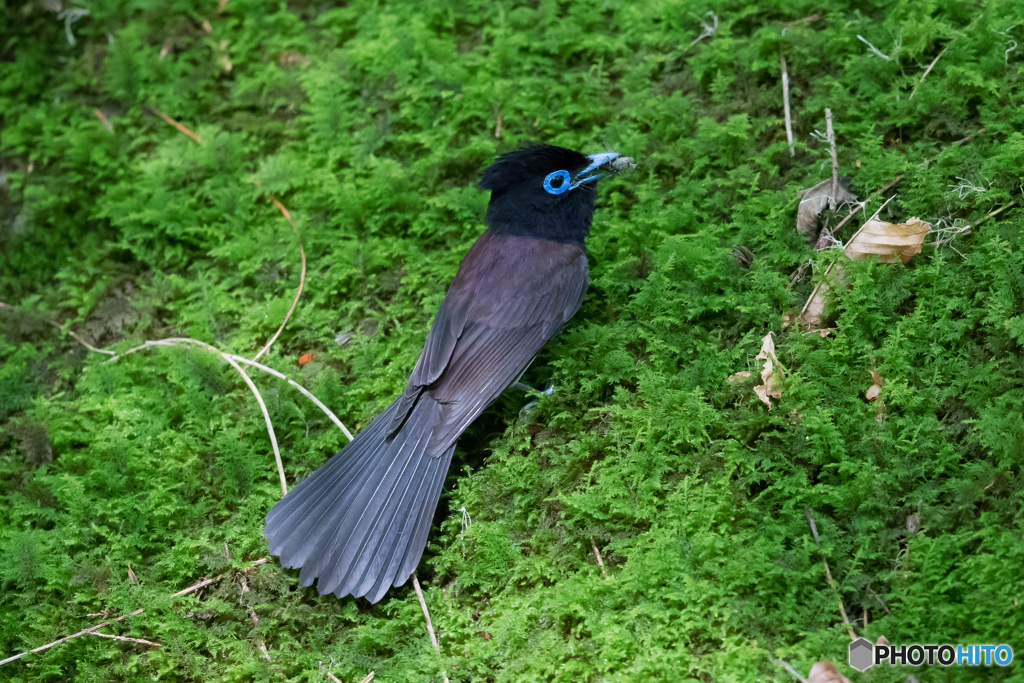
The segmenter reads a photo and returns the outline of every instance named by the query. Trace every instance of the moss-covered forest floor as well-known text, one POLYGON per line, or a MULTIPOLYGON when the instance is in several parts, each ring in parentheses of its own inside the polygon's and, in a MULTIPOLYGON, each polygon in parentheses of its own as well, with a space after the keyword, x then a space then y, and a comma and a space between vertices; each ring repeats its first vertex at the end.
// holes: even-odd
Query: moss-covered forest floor
MULTIPOLYGON (((876 667, 861 675, 845 664, 850 634, 897 643, 1008 643, 1024 658, 1024 246, 1024 79, 1024 15, 1012 0, 776 0, 345 2, 233 0, 6 1, 0 8, 0 575, 0 660, 144 607, 101 632, 162 645, 84 635, 0 667, 0 680, 27 681, 350 681, 479 681, 796 681, 779 660, 806 676, 814 661, 829 660, 855 682, 1024 681, 1020 662, 1008 667, 876 667), (611 147, 637 160, 635 173, 602 182, 589 249, 592 287, 580 313, 534 362, 523 382, 555 391, 546 397, 510 390, 462 437, 418 575, 441 643, 435 652, 411 586, 395 589, 378 605, 298 588, 297 573, 266 557, 261 520, 282 493, 264 416, 232 366, 205 348, 153 347, 115 360, 80 343, 120 353, 150 340, 187 336, 251 359, 282 324, 299 286, 302 243, 307 263, 303 293, 281 336, 260 360, 308 388, 354 432, 400 392, 450 278, 482 226, 487 197, 475 183, 495 155, 535 140, 596 152, 611 147), (833 177, 824 110, 832 110, 839 176, 866 206, 825 242, 846 243, 887 197, 879 219, 897 224, 915 216, 933 226, 921 251, 905 264, 848 259, 841 249, 816 250, 796 228, 799 190, 833 177), (824 332, 808 334, 798 314, 832 262, 839 266, 824 299, 824 332), (767 333, 776 347, 767 405, 756 396, 767 333), (786 140, 781 58, 788 72, 794 153, 786 140), (221 573, 225 577, 185 596, 171 594, 221 573)), ((343 432, 291 385, 251 368, 276 434, 290 486, 345 444, 343 432)), ((848 208, 820 215, 835 226, 848 208)))

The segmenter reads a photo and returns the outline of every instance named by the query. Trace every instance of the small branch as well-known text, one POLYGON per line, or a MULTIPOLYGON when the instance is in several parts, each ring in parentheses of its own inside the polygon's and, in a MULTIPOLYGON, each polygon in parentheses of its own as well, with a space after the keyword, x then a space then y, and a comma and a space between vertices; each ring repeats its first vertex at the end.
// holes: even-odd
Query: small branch
POLYGON ((374 672, 372 670, 365 678, 360 681, 360 683, 369 683, 373 680, 374 676, 374 672))
MULTIPOLYGON (((144 612, 145 608, 139 608, 131 613, 97 624, 81 631, 28 651, 0 660, 0 666, 12 662, 32 653, 43 651, 64 642, 84 635, 91 634, 97 630, 110 624, 115 623, 144 612)), ((228 574, 225 573, 211 579, 207 579, 170 596, 172 598, 191 593, 219 580, 228 574)), ((252 563, 249 568, 255 567, 268 562, 270 558, 263 558, 252 563)))
MULTIPOLYGON (((417 596, 426 621, 427 628, 431 642, 437 652, 440 653, 439 648, 439 644, 434 631, 426 603, 416 574, 413 572, 412 577, 414 590, 417 596)), ((443 673, 444 683, 449 683, 445 672, 443 673)))
POLYGON ((880 57, 885 60, 890 60, 890 57, 886 55, 879 50, 872 44, 862 36, 858 34, 857 38, 867 45, 870 51, 874 54, 880 57))
POLYGON ((108 132, 113 132, 113 126, 109 120, 106 116, 99 108, 94 109, 94 113, 108 132))
POLYGON ((789 93, 789 82, 786 62, 784 56, 780 54, 781 64, 781 74, 784 104, 785 128, 791 157, 795 155, 794 142, 792 127, 789 93))
MULTIPOLYGON (((839 608, 843 621, 847 628, 851 641, 855 641, 856 637, 842 602, 841 596, 831 574, 829 566, 826 559, 822 556, 822 561, 824 565, 828 584, 836 595, 839 608)), ((819 540, 815 522, 811 509, 808 506, 805 510, 805 514, 811 527, 812 535, 816 545, 819 545, 819 540)))
POLYGON ((774 663, 783 667, 790 673, 795 677, 802 683, 808 683, 807 679, 802 676, 790 665, 786 662, 782 660, 773 660, 773 664, 774 663))
POLYGON ((199 136, 175 120, 170 117, 155 106, 147 106, 146 109, 163 119, 164 121, 178 129, 179 131, 188 136, 198 143, 201 142, 199 136))
MULTIPOLYGON (((302 241, 300 236, 299 243, 301 260, 300 283, 292 304, 280 326, 272 337, 252 360, 258 360, 271 346, 282 332, 290 317, 295 309, 303 290, 306 272, 306 257, 302 241)), ((296 225, 287 209, 275 198, 271 197, 273 202, 288 221, 297 237, 298 233, 296 225)))
POLYGON ((945 53, 948 49, 949 45, 948 44, 943 49, 929 65, 917 84, 916 84, 907 101, 912 100, 918 89, 928 75, 939 60, 945 53))
POLYGON ((142 639, 121 636, 102 633, 96 631, 92 631, 88 634, 91 635, 114 639, 122 641, 139 643, 157 647, 162 647, 162 644, 142 639))
POLYGON ((872 589, 868 585, 867 589, 875 598, 883 608, 887 614, 892 615, 889 609, 885 603, 879 595, 872 589))
POLYGON ((607 572, 600 553, 592 537, 590 538, 592 546, 597 562, 600 567, 605 580, 608 580, 607 572))
POLYGON ((112 358, 104 363, 113 362, 127 355, 156 346, 175 346, 181 343, 188 343, 198 345, 220 355, 231 358, 236 361, 259 369, 287 382, 312 401, 334 422, 350 441, 354 438, 349 431, 335 414, 306 389, 283 374, 267 366, 237 355, 223 352, 213 346, 197 340, 186 338, 169 338, 162 340, 148 341, 141 345, 128 350, 112 358))
POLYGON ((427 628, 431 642, 435 649, 439 651, 439 645, 435 635, 428 609, 424 599, 418 579, 415 573, 412 576, 414 589, 417 596, 426 621, 427 628))
POLYGON ((221 356, 240 373, 243 379, 254 395, 263 414, 268 433, 272 446, 279 474, 280 482, 282 490, 282 496, 287 495, 287 485, 281 456, 273 426, 268 411, 260 393, 255 385, 245 372, 243 368, 231 357, 222 353, 221 356))
POLYGON ((496 125, 494 134, 496 138, 500 138, 502 129, 502 115, 499 111, 496 118, 496 125))
MULTIPOLYGON (((183 590, 171 595, 170 598, 178 597, 195 592, 203 588, 224 578, 228 573, 226 572, 215 577, 203 580, 183 590)), ((269 558, 262 558, 253 562, 247 569, 255 567, 269 562, 269 558)))
MULTIPOLYGON (((91 345, 76 333, 68 328, 67 324, 62 325, 50 319, 46 319, 47 323, 61 331, 65 332, 71 336, 82 345, 91 351, 105 354, 113 356, 115 353, 111 351, 100 349, 91 345)), ((15 307, 0 301, 0 308, 4 308, 9 310, 16 311, 15 307)))
POLYGON ((827 136, 830 146, 830 151, 832 163, 832 183, 830 199, 830 208, 833 212, 837 209, 836 199, 838 195, 839 184, 838 177, 838 165, 835 138, 832 119, 832 113, 830 109, 826 107, 825 111, 826 117, 826 130, 827 136))

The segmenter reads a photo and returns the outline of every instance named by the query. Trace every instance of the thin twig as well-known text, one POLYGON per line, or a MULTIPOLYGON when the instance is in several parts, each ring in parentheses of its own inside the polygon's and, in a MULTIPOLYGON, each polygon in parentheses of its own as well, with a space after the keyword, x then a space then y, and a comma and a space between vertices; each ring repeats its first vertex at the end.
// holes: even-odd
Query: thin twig
POLYGON ((282 213, 291 225, 293 231, 299 239, 299 243, 301 262, 300 283, 292 304, 280 326, 272 337, 252 360, 258 360, 270 347, 276 340, 283 330, 289 319, 295 309, 303 290, 306 272, 306 257, 302 241, 298 234, 297 228, 295 223, 287 209, 275 198, 271 197, 272 201, 282 213))
MULTIPOLYGON (((848 246, 863 230, 865 226, 876 218, 888 203, 899 195, 894 195, 885 201, 879 208, 850 239, 847 243, 848 246)), ((810 304, 815 298, 824 282, 817 284, 802 308, 800 316, 804 317, 810 304)), ((828 276, 834 265, 833 261, 826 269, 823 275, 823 279, 828 276)), ((849 217, 849 216, 836 227, 837 229, 843 225, 849 217)), ((868 200, 860 204, 866 204, 868 200)))
POLYGON ((150 105, 150 106, 143 107, 161 118, 166 122, 176 128, 181 132, 188 136, 198 143, 201 142, 200 137, 180 123, 170 117, 155 106, 150 105))
POLYGON ((439 650, 439 645, 435 635, 428 609, 424 599, 418 579, 414 572, 412 576, 414 589, 417 596, 426 621, 428 631, 431 642, 435 649, 439 650))
POLYGON ((306 389, 284 375, 268 367, 237 355, 223 352, 211 345, 201 341, 187 338, 169 338, 163 340, 149 341, 112 358, 104 363, 110 363, 126 355, 155 346, 175 346, 181 343, 198 345, 219 355, 236 369, 255 396, 263 414, 273 449, 281 483, 283 495, 287 495, 287 487, 283 464, 272 423, 262 397, 254 384, 238 363, 244 363, 258 368, 285 380, 309 398, 328 415, 342 431, 351 442, 353 437, 336 415, 306 389))
POLYGON ((918 89, 925 79, 939 60, 945 53, 948 49, 948 43, 929 65, 917 84, 916 84, 907 101, 912 100, 918 89))
POLYGON ((89 634, 90 635, 114 639, 129 642, 134 642, 157 647, 164 647, 159 643, 147 640, 121 636, 102 633, 95 631, 90 631, 89 634))
MULTIPOLYGON (((437 652, 440 653, 439 648, 439 644, 434 631, 426 603, 416 574, 412 573, 413 586, 425 618, 428 631, 431 642, 437 652)), ((443 673, 444 683, 449 683, 445 672, 443 673)))
POLYGON ((802 683, 808 683, 807 679, 802 676, 790 665, 786 662, 782 660, 773 660, 773 664, 774 663, 783 667, 790 673, 795 677, 802 683))
POLYGON ((887 614, 892 615, 889 609, 885 603, 879 595, 872 589, 868 585, 867 589, 875 598, 883 608, 887 614))
POLYGON ((836 149, 835 136, 832 119, 832 113, 830 109, 826 107, 825 111, 826 119, 826 132, 830 147, 830 151, 832 163, 832 182, 830 198, 830 210, 835 211, 837 207, 836 203, 837 199, 839 186, 838 175, 838 165, 836 149))
POLYGON ((372 671, 359 683, 369 683, 373 680, 374 676, 374 672, 372 671))
POLYGON ((788 74, 785 57, 780 52, 781 66, 781 75, 784 103, 785 127, 791 157, 795 155, 794 142, 792 127, 789 93, 789 83, 788 74))
MULTIPOLYGON (((87 342, 75 332, 69 329, 68 324, 62 325, 50 319, 44 319, 48 324, 68 334, 89 350, 94 352, 112 355, 116 354, 111 351, 100 349, 92 345, 87 342)), ((0 308, 5 308, 14 311, 18 310, 13 306, 0 301, 0 308)))
MULTIPOLYGON (((843 621, 847 628, 851 641, 855 641, 856 637, 851 624, 844 607, 841 596, 831 574, 829 566, 826 559, 822 555, 822 561, 824 565, 826 574, 827 581, 837 598, 839 608, 843 621)), ((809 522, 816 546, 819 545, 818 533, 812 511, 809 507, 805 509, 805 514, 809 522)))
POLYGON ((213 346, 197 340, 185 338, 173 338, 157 341, 148 341, 144 344, 133 348, 105 362, 109 363, 131 353, 154 346, 174 346, 178 343, 190 343, 199 345, 217 353, 238 372, 255 397, 263 415, 274 454, 278 470, 283 496, 287 494, 287 485, 282 461, 275 432, 268 411, 260 393, 256 386, 231 354, 225 353, 213 346))
POLYGON ((327 675, 329 679, 335 683, 341 683, 341 681, 330 672, 328 672, 327 675))
POLYGON ((174 346, 180 343, 190 343, 199 345, 211 351, 239 362, 259 369, 287 382, 312 401, 334 422, 350 441, 354 438, 339 418, 309 391, 283 374, 267 366, 241 356, 226 353, 204 342, 187 338, 168 338, 163 340, 148 341, 141 345, 128 350, 112 358, 104 363, 113 362, 127 355, 156 346, 174 346))
MULTIPOLYGON (((111 624, 139 614, 144 612, 146 608, 140 608, 130 613, 105 621, 73 634, 28 651, 0 660, 0 666, 16 660, 32 653, 43 651, 68 640, 92 633, 97 630, 111 624)), ((191 593, 222 578, 228 574, 225 573, 211 579, 207 579, 170 596, 172 598, 191 593)), ((270 558, 263 558, 253 562, 248 569, 268 562, 270 558)))
POLYGON ((600 567, 605 580, 608 580, 607 572, 600 553, 592 537, 590 538, 592 546, 597 562, 600 567))

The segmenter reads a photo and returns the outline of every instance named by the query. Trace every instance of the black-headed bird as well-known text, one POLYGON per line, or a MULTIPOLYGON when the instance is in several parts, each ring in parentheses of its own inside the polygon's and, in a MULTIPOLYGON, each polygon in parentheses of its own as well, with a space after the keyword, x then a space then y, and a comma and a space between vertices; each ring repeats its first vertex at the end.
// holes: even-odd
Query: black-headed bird
POLYGON ((556 146, 536 144, 503 155, 484 172, 480 186, 491 193, 486 215, 487 229, 468 251, 435 317, 420 356, 403 393, 348 444, 277 503, 266 516, 265 534, 271 553, 279 557, 284 567, 301 567, 300 583, 304 588, 316 581, 320 594, 364 596, 374 604, 392 587, 405 584, 420 560, 458 436, 493 401, 521 376, 539 350, 578 310, 587 290, 588 272, 585 244, 594 211, 596 179, 624 161, 614 152, 589 155, 556 146))

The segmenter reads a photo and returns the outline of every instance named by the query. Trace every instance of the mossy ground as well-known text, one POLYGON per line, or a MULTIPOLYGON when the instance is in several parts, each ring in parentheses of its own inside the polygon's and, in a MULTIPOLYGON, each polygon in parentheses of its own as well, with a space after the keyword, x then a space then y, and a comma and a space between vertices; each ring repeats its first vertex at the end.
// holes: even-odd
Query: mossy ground
MULTIPOLYGON (((791 681, 772 660, 784 659, 804 674, 816 660, 830 659, 857 681, 1024 680, 1020 663, 1000 668, 877 668, 860 675, 845 666, 848 639, 837 598, 864 637, 902 643, 1010 643, 1024 658, 1024 478, 1024 213, 1020 209, 1024 154, 1020 4, 1008 1, 899 0, 866 2, 618 1, 316 2, 95 0, 70 29, 40 2, 6 2, 0 14, 0 301, 7 303, 0 340, 0 658, 96 624, 90 613, 147 610, 106 631, 161 642, 162 649, 87 635, 2 667, 0 678, 15 681, 326 681, 328 670, 347 683, 373 671, 383 681, 506 681, 791 681), (511 389, 462 438, 419 573, 442 647, 434 654, 412 589, 394 589, 382 603, 318 596, 272 560, 242 580, 234 574, 197 595, 169 600, 175 590, 265 556, 262 516, 281 494, 262 416, 235 372, 206 351, 156 347, 109 364, 45 322, 52 315, 98 346, 123 351, 145 340, 187 335, 251 357, 281 323, 299 281, 299 242, 270 199, 276 196, 294 214, 310 265, 302 300, 266 362, 304 383, 353 429, 362 426, 400 391, 457 263, 481 230, 487 196, 474 183, 495 155, 530 140, 599 152, 607 145, 638 159, 637 173, 602 183, 590 247, 591 287, 584 308, 534 363, 524 381, 556 390, 522 413, 530 397, 511 389), (832 337, 783 328, 837 252, 814 253, 795 231, 796 191, 829 177, 828 149, 812 132, 825 129, 824 108, 834 111, 840 168, 862 198, 903 174, 882 219, 973 224, 952 246, 928 246, 905 267, 857 261, 831 295, 832 337), (770 330, 788 376, 771 411, 728 376, 748 368, 770 330), (780 53, 787 57, 797 153, 790 156, 783 126, 780 53), (864 397, 873 368, 883 376, 884 420, 864 397), (157 107, 197 133, 199 144, 152 114, 157 107), (811 258, 814 272, 790 289, 790 273, 811 258), (741 244, 756 256, 747 270, 729 252, 741 244), (595 563, 591 539, 603 552, 609 580, 595 563), (825 582, 823 557, 838 585, 838 597, 825 582), (814 513, 821 545, 810 536, 807 508, 814 513), (699 18, 714 26, 701 41, 699 18), (950 144, 983 128, 967 145, 950 144)), ((345 439, 319 411, 283 382, 258 376, 293 484, 327 459, 345 439)))

